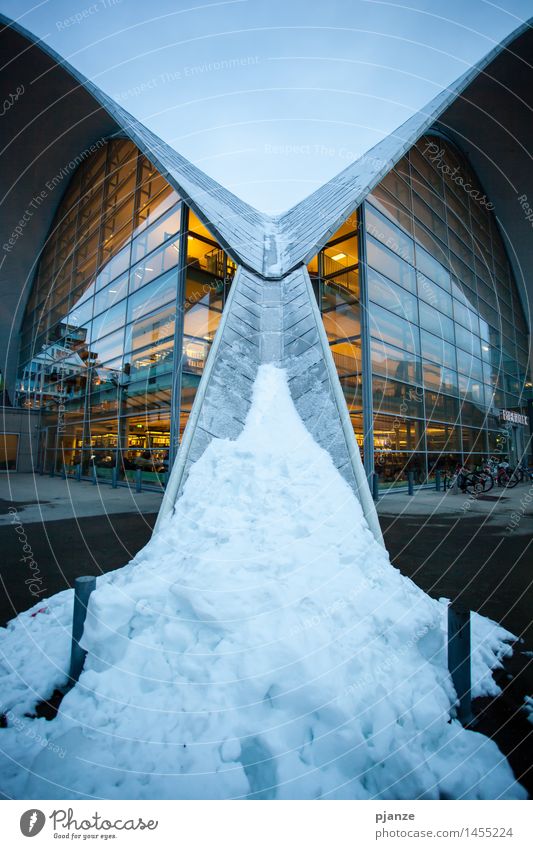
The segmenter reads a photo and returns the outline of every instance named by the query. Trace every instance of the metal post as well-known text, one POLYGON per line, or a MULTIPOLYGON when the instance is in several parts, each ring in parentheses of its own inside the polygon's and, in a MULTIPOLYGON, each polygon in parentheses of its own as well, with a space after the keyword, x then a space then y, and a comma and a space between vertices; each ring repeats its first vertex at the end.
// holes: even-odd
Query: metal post
POLYGON ((379 501, 379 478, 378 474, 374 471, 372 481, 372 495, 375 502, 379 501))
POLYGON ((116 464, 112 469, 112 477, 111 481, 112 485, 112 488, 117 488, 118 474, 118 470, 116 464))
POLYGON ((82 671, 86 655, 86 651, 81 647, 80 642, 83 632, 89 598, 96 586, 96 578, 91 576, 84 576, 75 579, 71 655, 69 674, 70 686, 73 686, 77 682, 82 671))
POLYGON ((136 491, 141 493, 142 489, 142 471, 139 467, 135 471, 135 475, 136 491))
POLYGON ((92 467, 92 481, 93 485, 97 485, 97 474, 96 467, 94 462, 93 460, 92 467))
POLYGON ((441 491, 441 475, 440 470, 436 470, 435 477, 435 481, 436 491, 439 492, 441 491))
POLYGON ((82 471, 82 465, 80 462, 76 467, 76 479, 77 481, 81 481, 82 471))
POLYGON ((408 471, 408 493, 411 497, 414 493, 414 474, 412 471, 408 471))
POLYGON ((448 667, 459 701, 458 718, 463 725, 469 725, 473 720, 471 705, 471 627, 470 623, 471 617, 470 611, 455 602, 451 602, 448 607, 448 667))

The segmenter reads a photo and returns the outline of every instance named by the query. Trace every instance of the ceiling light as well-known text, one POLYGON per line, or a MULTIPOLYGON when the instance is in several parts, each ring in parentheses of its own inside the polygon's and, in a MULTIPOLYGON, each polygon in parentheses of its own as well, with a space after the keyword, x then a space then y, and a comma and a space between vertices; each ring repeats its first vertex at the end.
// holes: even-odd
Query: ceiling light
POLYGON ((342 252, 339 253, 331 257, 332 259, 333 260, 338 262, 343 259, 346 258, 346 254, 342 252))

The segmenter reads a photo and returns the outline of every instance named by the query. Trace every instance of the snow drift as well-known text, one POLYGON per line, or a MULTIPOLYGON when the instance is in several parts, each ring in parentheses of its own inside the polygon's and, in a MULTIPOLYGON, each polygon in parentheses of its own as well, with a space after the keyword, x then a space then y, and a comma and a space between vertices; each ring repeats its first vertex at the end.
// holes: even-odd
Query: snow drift
MULTIPOLYGON (((79 684, 67 694, 55 721, 27 720, 22 714, 40 693, 27 689, 38 644, 54 633, 53 659, 41 664, 50 687, 62 677, 65 659, 57 645, 69 646, 69 592, 50 600, 48 614, 19 617, 3 635, 4 664, 11 663, 6 690, 9 727, 0 732, 4 793, 22 798, 500 798, 523 798, 525 794, 493 741, 463 728, 453 717, 455 696, 446 667, 442 604, 431 599, 395 569, 367 526, 357 499, 335 468, 327 452, 314 443, 293 406, 284 372, 272 366, 261 366, 244 432, 234 441, 214 439, 192 469, 173 516, 167 518, 161 530, 127 567, 100 578, 91 600, 83 641, 89 655, 79 684)), ((487 686, 487 672, 510 635, 484 619, 483 630, 493 646, 478 652, 474 675, 487 686)))

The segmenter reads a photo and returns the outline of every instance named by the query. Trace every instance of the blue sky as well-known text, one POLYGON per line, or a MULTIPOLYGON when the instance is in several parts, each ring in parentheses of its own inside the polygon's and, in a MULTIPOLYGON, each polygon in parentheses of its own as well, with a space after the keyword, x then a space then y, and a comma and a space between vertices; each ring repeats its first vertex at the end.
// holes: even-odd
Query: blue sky
POLYGON ((258 208, 272 213, 284 210, 335 174, 424 105, 533 13, 533 0, 506 0, 505 8, 486 0, 412 0, 408 3, 373 0, 203 0, 46 0, 37 4, 24 0, 0 0, 0 10, 40 36, 123 106, 200 167, 258 208))

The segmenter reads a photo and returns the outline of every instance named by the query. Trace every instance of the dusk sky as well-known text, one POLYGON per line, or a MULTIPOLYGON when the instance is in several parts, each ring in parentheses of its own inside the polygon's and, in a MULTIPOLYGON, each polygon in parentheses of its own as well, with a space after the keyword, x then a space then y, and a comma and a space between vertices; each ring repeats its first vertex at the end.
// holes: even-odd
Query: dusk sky
POLYGON ((267 212, 283 211, 338 172, 427 103, 440 89, 451 83, 533 13, 532 0, 507 0, 504 7, 484 0, 450 0, 446 3, 411 0, 411 5, 377 0, 232 0, 213 2, 186 0, 54 0, 34 4, 28 0, 0 0, 0 10, 43 39, 117 101, 188 158, 250 203, 267 212))

